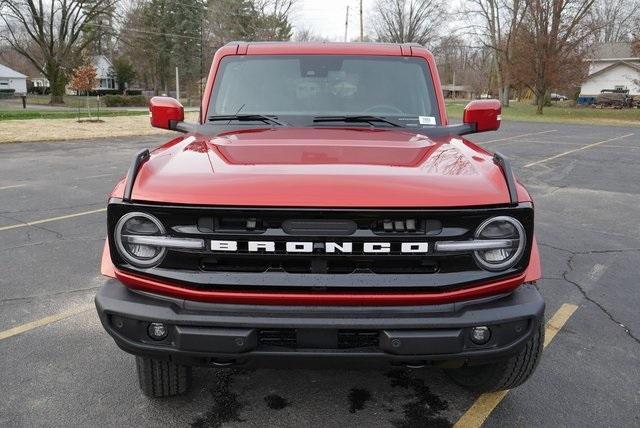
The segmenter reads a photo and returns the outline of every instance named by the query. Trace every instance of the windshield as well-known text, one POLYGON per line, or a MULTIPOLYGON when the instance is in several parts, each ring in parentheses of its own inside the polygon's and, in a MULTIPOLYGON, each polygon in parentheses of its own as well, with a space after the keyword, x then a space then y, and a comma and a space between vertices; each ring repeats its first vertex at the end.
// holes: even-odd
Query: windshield
POLYGON ((232 115, 309 116, 374 116, 390 118, 404 124, 439 125, 440 121, 431 77, 426 60, 419 58, 392 56, 302 55, 249 55, 245 56, 229 56, 222 59, 216 79, 208 116, 232 115))

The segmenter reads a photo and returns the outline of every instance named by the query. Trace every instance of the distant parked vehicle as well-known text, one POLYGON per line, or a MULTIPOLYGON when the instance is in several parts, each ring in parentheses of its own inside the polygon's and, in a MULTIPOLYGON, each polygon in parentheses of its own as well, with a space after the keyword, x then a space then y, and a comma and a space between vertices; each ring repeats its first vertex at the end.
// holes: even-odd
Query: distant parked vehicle
POLYGON ((568 100, 568 97, 560 94, 555 93, 551 93, 550 95, 550 99, 553 101, 563 101, 568 100))

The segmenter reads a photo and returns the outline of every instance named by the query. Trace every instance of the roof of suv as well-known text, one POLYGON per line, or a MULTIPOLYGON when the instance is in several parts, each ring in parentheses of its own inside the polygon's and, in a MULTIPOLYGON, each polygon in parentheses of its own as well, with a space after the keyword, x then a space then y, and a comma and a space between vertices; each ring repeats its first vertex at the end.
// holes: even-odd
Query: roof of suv
POLYGON ((238 46, 238 53, 245 54, 338 54, 373 55, 411 55, 412 49, 418 48, 421 50, 426 50, 424 47, 416 43, 405 43, 401 44, 393 43, 362 43, 358 42, 352 43, 328 42, 253 42, 235 41, 227 44, 227 46, 234 45, 238 46))

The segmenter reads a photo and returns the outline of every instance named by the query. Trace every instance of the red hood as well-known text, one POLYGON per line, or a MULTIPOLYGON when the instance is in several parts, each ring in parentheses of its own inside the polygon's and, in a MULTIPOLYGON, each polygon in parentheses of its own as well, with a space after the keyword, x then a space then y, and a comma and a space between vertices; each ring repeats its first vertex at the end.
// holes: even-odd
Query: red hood
MULTIPOLYGON (((461 138, 431 139, 423 135, 404 131, 388 130, 320 128, 276 128, 263 130, 236 131, 217 136, 191 135, 180 137, 155 150, 140 171, 133 190, 133 199, 138 200, 182 204, 242 206, 354 207, 450 207, 504 204, 510 202, 502 171, 494 164, 490 153, 461 138)), ((518 193, 522 201, 529 197, 521 186, 518 193)), ((114 196, 121 196, 122 184, 114 192, 114 196)))

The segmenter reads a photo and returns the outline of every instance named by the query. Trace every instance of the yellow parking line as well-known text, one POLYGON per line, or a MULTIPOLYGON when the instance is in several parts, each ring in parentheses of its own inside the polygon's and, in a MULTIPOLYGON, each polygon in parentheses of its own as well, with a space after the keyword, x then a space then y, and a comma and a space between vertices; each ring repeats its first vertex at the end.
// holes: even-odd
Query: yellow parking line
POLYGON ((19 184, 17 185, 12 185, 0 187, 0 190, 5 190, 10 189, 23 187, 28 185, 26 184, 19 184))
MULTIPOLYGON (((486 393, 479 396, 473 404, 455 424, 453 428, 474 428, 481 427, 490 414, 508 393, 508 390, 490 393, 486 393)), ((545 336, 544 347, 545 349, 560 330, 577 309, 577 305, 567 304, 563 304, 547 323, 545 330, 545 336)))
POLYGON ((545 330, 545 335, 544 348, 546 348, 552 340, 573 314, 577 310, 578 306, 571 304, 563 304, 550 320, 547 323, 545 330))
POLYGON ((512 139, 525 137, 535 135, 539 135, 552 132, 556 132, 556 130, 546 130, 544 131, 529 133, 507 137, 481 142, 476 143, 479 144, 485 144, 499 142, 510 140, 512 139))
POLYGON ((552 160, 583 150, 617 140, 635 135, 632 133, 624 135, 620 136, 590 144, 582 147, 564 152, 541 160, 527 164, 524 167, 526 168, 552 160))
POLYGON ((91 309, 94 305, 88 304, 77 308, 42 318, 41 319, 24 324, 0 332, 0 340, 2 340, 34 329, 40 327, 56 322, 87 311, 91 309))
POLYGON ((61 216, 44 219, 7 226, 0 227, 0 231, 2 231, 24 227, 46 223, 87 215, 106 211, 106 208, 99 209, 77 213, 61 216))

